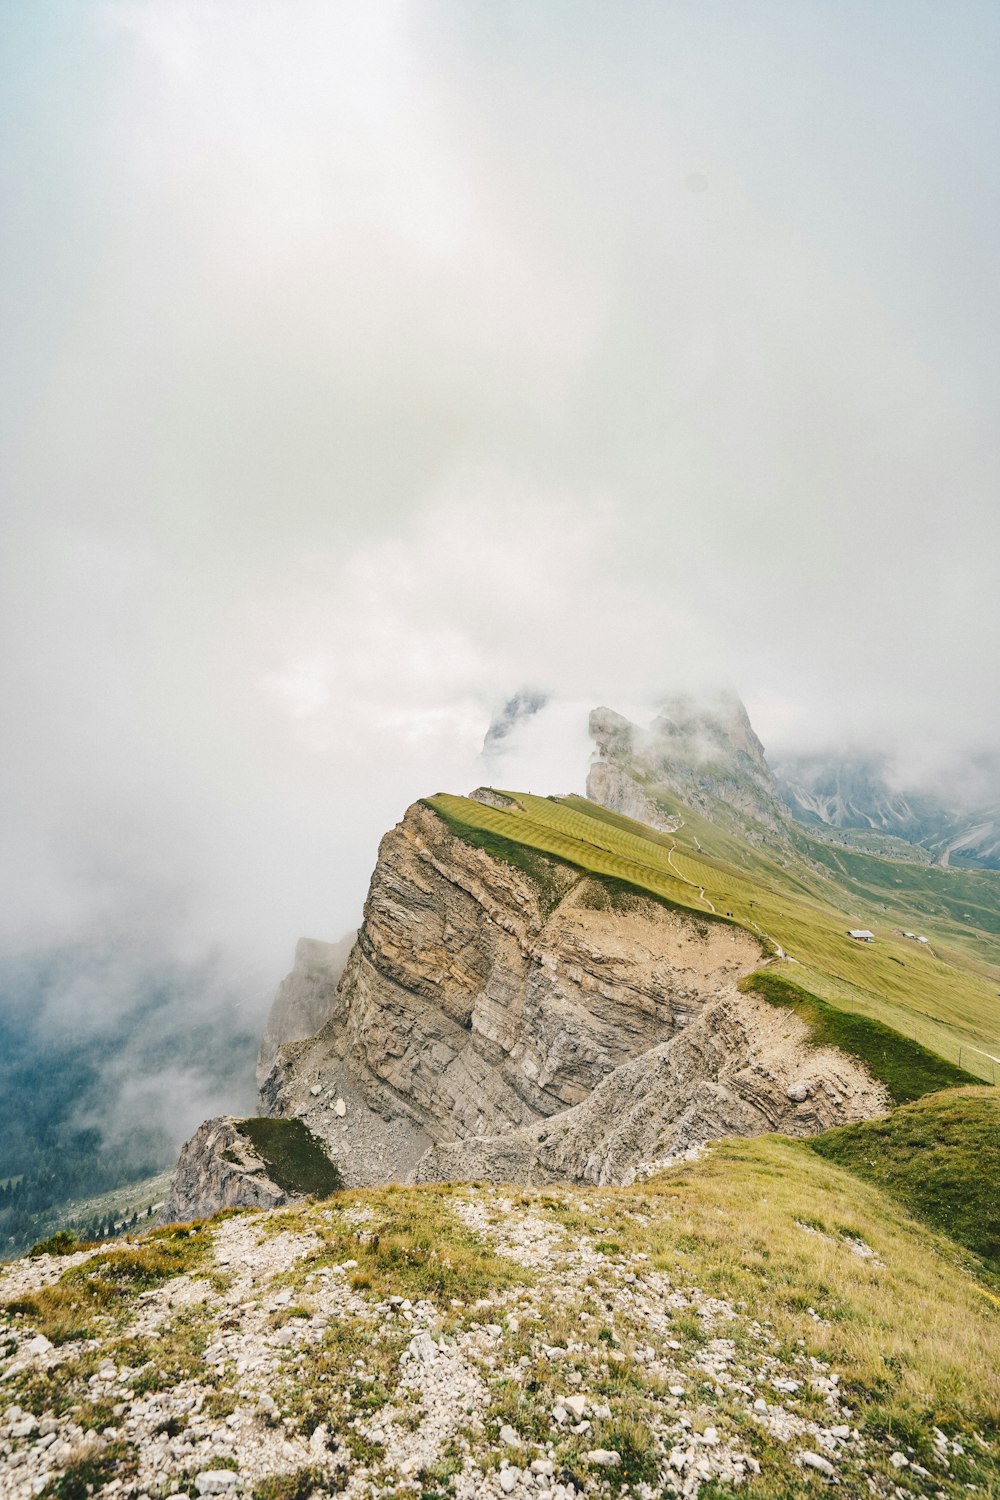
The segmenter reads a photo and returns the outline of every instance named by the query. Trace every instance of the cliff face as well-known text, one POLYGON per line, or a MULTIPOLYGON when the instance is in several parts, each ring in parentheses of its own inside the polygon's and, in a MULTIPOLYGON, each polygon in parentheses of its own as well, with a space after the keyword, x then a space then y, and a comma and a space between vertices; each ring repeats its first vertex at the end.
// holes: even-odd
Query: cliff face
POLYGON ((608 761, 598 760, 590 766, 587 781, 587 795, 589 799, 615 812, 664 832, 676 832, 680 819, 662 813, 645 794, 637 781, 619 766, 608 761))
POLYGON ((352 932, 333 944, 306 938, 300 939, 296 947, 293 969, 277 989, 260 1046, 257 1063, 257 1082, 259 1086, 267 1075, 282 1044, 316 1035, 329 1018, 337 984, 356 940, 357 932, 352 932))
POLYGON ((267 1165, 231 1117, 219 1117, 205 1122, 182 1149, 170 1191, 158 1216, 158 1223, 169 1223, 207 1216, 228 1207, 274 1208, 295 1200, 296 1195, 287 1192, 271 1179, 267 1165))
POLYGON ((626 1181, 638 1162, 724 1133, 752 1133, 776 1128, 803 1133, 877 1112, 887 1101, 861 1068, 838 1054, 809 1051, 801 1022, 737 991, 736 982, 762 963, 761 948, 748 933, 672 911, 652 899, 612 892, 602 882, 516 846, 489 852, 454 835, 435 812, 418 803, 382 842, 360 933, 320 1034, 281 1047, 260 1091, 265 1114, 299 1117, 320 1138, 351 1184, 475 1175, 513 1180, 626 1181))

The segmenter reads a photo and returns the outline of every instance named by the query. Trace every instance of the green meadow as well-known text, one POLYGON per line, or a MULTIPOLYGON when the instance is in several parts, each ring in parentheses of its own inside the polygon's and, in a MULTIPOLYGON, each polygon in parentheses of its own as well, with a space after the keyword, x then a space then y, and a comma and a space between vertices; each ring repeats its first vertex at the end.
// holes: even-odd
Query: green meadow
POLYGON ((745 928, 762 938, 771 968, 831 1007, 876 1021, 989 1084, 1000 1078, 1000 874, 942 869, 835 847, 794 828, 786 838, 734 813, 724 828, 656 786, 654 799, 663 813, 679 821, 676 833, 659 832, 580 797, 548 798, 506 791, 504 808, 442 793, 427 802, 459 834, 542 879, 551 860, 640 889, 675 907, 745 928), (847 937, 848 928, 869 928, 876 942, 861 944, 847 937), (901 935, 906 929, 929 939, 925 944, 901 935))

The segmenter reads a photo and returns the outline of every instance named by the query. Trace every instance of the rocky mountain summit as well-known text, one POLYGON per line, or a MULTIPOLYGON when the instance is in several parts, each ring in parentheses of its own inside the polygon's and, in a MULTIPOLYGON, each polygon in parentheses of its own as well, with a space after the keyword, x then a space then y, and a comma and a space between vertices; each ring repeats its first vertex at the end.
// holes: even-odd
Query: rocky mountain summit
MULTIPOLYGON (((322 1145, 349 1184, 474 1179, 527 1182, 630 1182, 642 1164, 676 1156, 715 1136, 780 1130, 798 1136, 881 1112, 889 1097, 858 1061, 830 1047, 812 1046, 803 1022, 737 986, 767 959, 762 940, 731 923, 704 918, 502 840, 471 841, 427 804, 416 804, 382 842, 358 937, 339 983, 323 990, 322 967, 310 970, 316 1006, 330 1017, 315 1036, 282 1044, 260 1086, 263 1114, 301 1122, 322 1145)), ((183 1152, 169 1213, 206 1211, 210 1184, 225 1184, 223 1203, 262 1204, 260 1171, 246 1172, 247 1197, 241 1200, 233 1164, 215 1165, 224 1123, 209 1122, 183 1152)))
POLYGON ((588 797, 654 826, 661 826, 662 815, 642 788, 660 785, 672 789, 688 806, 713 813, 722 805, 752 817, 769 828, 781 827, 785 817, 775 780, 745 708, 736 693, 720 692, 703 703, 685 695, 666 699, 651 724, 642 728, 607 707, 594 709, 590 716, 589 730, 599 755, 588 776, 588 797))

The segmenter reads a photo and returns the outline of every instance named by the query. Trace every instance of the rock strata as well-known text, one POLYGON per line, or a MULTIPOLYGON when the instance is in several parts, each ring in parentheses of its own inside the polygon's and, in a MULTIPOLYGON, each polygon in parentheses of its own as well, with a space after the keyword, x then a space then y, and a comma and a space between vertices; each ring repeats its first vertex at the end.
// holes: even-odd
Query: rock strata
POLYGON ((756 938, 740 929, 675 911, 652 899, 621 893, 567 865, 526 850, 504 857, 457 836, 430 807, 417 803, 382 842, 358 937, 319 1035, 281 1046, 260 1090, 265 1114, 302 1117, 352 1184, 475 1176, 495 1180, 624 1182, 640 1164, 720 1135, 781 1129, 798 1135, 880 1112, 887 1099, 859 1065, 835 1052, 811 1052, 801 1021, 737 990, 738 979, 760 966, 764 954, 756 938), (789 1093, 807 1077, 811 1086, 804 1100, 789 1093))

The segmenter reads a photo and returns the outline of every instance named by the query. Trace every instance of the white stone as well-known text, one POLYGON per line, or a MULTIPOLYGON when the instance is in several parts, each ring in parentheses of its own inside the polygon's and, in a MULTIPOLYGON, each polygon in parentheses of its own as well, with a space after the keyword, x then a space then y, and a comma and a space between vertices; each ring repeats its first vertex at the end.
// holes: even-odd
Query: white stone
POLYGON ((500 1471, 499 1478, 500 1487, 505 1494, 510 1494, 517 1486, 519 1482, 519 1474, 515 1469, 507 1468, 500 1471))
POLYGON ((30 1355, 39 1355, 49 1352, 54 1346, 43 1334, 39 1334, 32 1338, 26 1346, 26 1352, 30 1355))
POLYGON ((500 1441, 507 1446, 520 1446, 521 1442, 521 1438, 515 1429, 510 1424, 506 1424, 500 1427, 499 1435, 500 1441))
POLYGON ((333 1108, 335 1115, 339 1118, 343 1118, 346 1114, 346 1106, 345 1102, 342 1098, 338 1098, 334 1103, 333 1108))
POLYGON ((675 1397, 683 1397, 685 1393, 685 1387, 681 1385, 672 1385, 668 1388, 670 1394, 675 1397))
POLYGON ((202 1471, 195 1476, 195 1486, 198 1491, 199 1495, 228 1495, 234 1493, 240 1486, 240 1480, 237 1472, 227 1469, 202 1471))
POLYGON ((889 1461, 895 1468, 900 1469, 907 1467, 909 1462, 907 1458, 902 1452, 896 1451, 891 1454, 889 1461))
POLYGON ((611 1468, 620 1465, 621 1457, 619 1453, 612 1450, 596 1449, 589 1451, 586 1455, 589 1462, 595 1466, 611 1468))
POLYGON ((803 1466, 809 1467, 829 1477, 833 1477, 836 1471, 832 1463, 827 1459, 820 1455, 810 1451, 804 1451, 799 1455, 803 1466))
POLYGON ((437 1346, 427 1332, 421 1332, 412 1339, 408 1346, 408 1351, 412 1358, 421 1363, 430 1364, 436 1359, 438 1352, 437 1346))
POLYGON ((580 1394, 576 1394, 562 1398, 562 1405, 573 1415, 578 1419, 582 1419, 586 1410, 587 1402, 587 1396, 580 1394))
POLYGON ((313 1097, 317 1097, 321 1092, 321 1085, 317 1084, 318 1085, 313 1085, 310 1089, 310 1093, 313 1097))
POLYGON ((547 1459, 537 1459, 532 1461, 530 1468, 532 1473, 544 1477, 552 1477, 554 1473, 554 1465, 552 1461, 547 1459))

